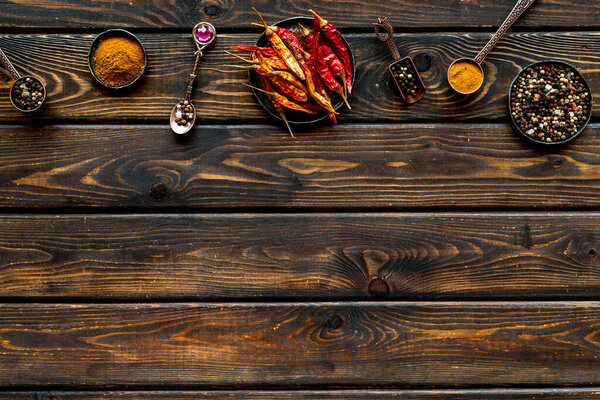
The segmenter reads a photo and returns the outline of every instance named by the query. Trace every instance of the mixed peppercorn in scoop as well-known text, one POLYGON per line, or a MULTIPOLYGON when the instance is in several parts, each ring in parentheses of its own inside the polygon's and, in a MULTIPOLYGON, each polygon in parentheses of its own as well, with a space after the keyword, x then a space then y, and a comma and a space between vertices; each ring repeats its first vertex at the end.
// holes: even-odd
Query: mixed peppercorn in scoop
POLYGON ((526 68, 516 79, 511 90, 511 113, 515 122, 524 133, 534 140, 547 143, 564 141, 577 134, 586 123, 591 112, 590 97, 587 87, 578 73, 572 68, 565 64, 555 63, 545 63, 526 68))

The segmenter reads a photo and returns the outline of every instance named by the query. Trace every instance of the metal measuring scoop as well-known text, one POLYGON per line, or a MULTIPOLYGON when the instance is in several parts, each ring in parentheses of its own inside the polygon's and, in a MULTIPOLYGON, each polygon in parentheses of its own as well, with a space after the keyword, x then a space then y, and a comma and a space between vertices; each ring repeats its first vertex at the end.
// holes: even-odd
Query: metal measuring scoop
POLYGON ((399 51, 394 41, 392 40, 394 31, 392 25, 388 22, 387 18, 382 19, 378 17, 378 22, 373 24, 375 29, 375 33, 378 39, 386 43, 395 61, 388 68, 404 101, 410 104, 414 103, 422 99, 426 91, 426 89, 414 64, 412 58, 408 57, 401 58, 399 51), (386 35, 382 36, 379 30, 382 29, 386 31, 386 35))
POLYGON ((192 72, 190 75, 187 89, 183 101, 187 101, 189 106, 191 106, 193 116, 191 120, 184 120, 187 122, 183 125, 179 125, 177 121, 182 111, 178 107, 179 103, 175 105, 171 113, 170 120, 170 125, 173 132, 181 135, 190 131, 194 125, 196 120, 196 110, 192 103, 191 97, 193 90, 193 85, 196 78, 196 71, 199 65, 200 59, 203 55, 202 51, 212 43, 213 43, 216 37, 216 29, 212 24, 205 22, 201 22, 194 27, 192 32, 195 45, 197 47, 195 64, 192 72))
POLYGON ((479 90, 483 83, 484 79, 484 73, 481 64, 503 35, 516 21, 536 0, 519 0, 514 7, 496 33, 491 38, 482 50, 474 59, 462 58, 456 60, 448 67, 447 77, 451 87, 457 92, 463 94, 471 94, 479 90), (470 64, 478 69, 480 73, 480 82, 474 89, 467 91, 462 91, 452 85, 451 72, 457 63, 466 63, 470 64))
POLYGON ((0 48, 0 61, 5 68, 13 78, 14 82, 10 90, 10 96, 11 104, 18 110, 22 112, 32 112, 40 109, 45 101, 46 97, 46 89, 44 84, 39 78, 32 76, 23 76, 16 70, 3 51, 0 48), (14 92, 23 86, 24 87, 28 79, 32 80, 40 85, 42 89, 43 95, 42 99, 37 101, 36 107, 29 109, 23 109, 18 106, 14 101, 14 92))

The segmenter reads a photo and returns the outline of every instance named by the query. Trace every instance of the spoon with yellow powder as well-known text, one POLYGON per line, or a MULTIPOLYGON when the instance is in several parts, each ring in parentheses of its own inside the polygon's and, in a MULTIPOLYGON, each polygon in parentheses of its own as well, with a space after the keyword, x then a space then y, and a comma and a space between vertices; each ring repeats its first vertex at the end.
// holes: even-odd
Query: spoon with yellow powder
POLYGON ((477 56, 473 59, 465 58, 461 58, 455 61, 450 65, 447 75, 450 86, 459 93, 464 94, 471 94, 475 92, 482 86, 484 78, 484 73, 481 65, 486 57, 504 34, 516 21, 536 0, 518 0, 516 4, 504 22, 477 56))

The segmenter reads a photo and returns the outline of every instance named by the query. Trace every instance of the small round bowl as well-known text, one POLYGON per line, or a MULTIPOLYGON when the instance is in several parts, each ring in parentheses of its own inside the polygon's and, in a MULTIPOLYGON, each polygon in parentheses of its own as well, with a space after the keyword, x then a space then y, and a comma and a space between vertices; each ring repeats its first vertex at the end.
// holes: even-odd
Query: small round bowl
POLYGON ((593 99, 591 90, 589 85, 583 76, 576 67, 566 62, 558 60, 546 60, 544 61, 535 62, 524 67, 516 76, 511 83, 510 86, 508 98, 508 105, 509 113, 513 126, 525 137, 536 144, 545 145, 558 145, 566 143, 572 140, 580 134, 587 126, 591 119, 592 115, 593 99), (578 131, 573 135, 562 141, 552 142, 544 142, 534 139, 528 135, 521 129, 514 119, 511 106, 513 93, 513 87, 518 78, 529 68, 545 64, 557 64, 565 66, 573 70, 575 73, 581 80, 589 94, 589 103, 588 114, 586 121, 578 131))
POLYGON ((472 59, 466 58, 459 58, 450 65, 447 70, 447 79, 450 87, 459 94, 468 95, 472 94, 478 91, 482 87, 485 80, 485 77, 483 69, 480 64, 479 64, 472 59), (450 78, 450 71, 453 66, 460 62, 464 62, 468 63, 477 67, 481 73, 482 78, 481 82, 477 88, 469 92, 460 91, 452 85, 450 78))
POLYGON ((145 49, 140 40, 133 34, 123 29, 110 29, 99 34, 94 40, 91 45, 88 57, 89 68, 92 75, 101 86, 107 89, 116 90, 128 88, 135 84, 145 73, 147 65, 147 57, 145 49), (101 40, 107 39, 111 37, 115 37, 117 36, 122 36, 130 38, 137 42, 141 48, 144 55, 144 67, 141 73, 133 81, 117 87, 106 85, 95 72, 94 54, 101 40))
POLYGON ((46 88, 44 84, 39 78, 32 76, 22 76, 13 83, 10 90, 9 97, 12 104, 14 108, 22 112, 27 113, 33 112, 39 110, 44 104, 46 99, 47 93, 46 88), (13 97, 13 92, 18 84, 23 80, 28 79, 26 78, 30 78, 40 83, 43 89, 43 97, 40 104, 35 108, 27 110, 19 108, 15 103, 13 97))
MULTIPOLYGON (((307 114, 302 112, 286 109, 285 113, 289 123, 296 125, 305 125, 314 124, 329 118, 328 114, 324 111, 314 115, 307 114)), ((288 29, 299 24, 304 25, 307 29, 312 30, 313 22, 312 18, 298 16, 289 18, 269 25, 272 26, 277 26, 288 29)), ((274 118, 282 122, 281 117, 266 94, 252 89, 257 100, 266 111, 274 118)), ((347 48, 352 66, 353 74, 352 81, 354 86, 356 74, 354 57, 351 49, 344 37, 342 38, 347 48)), ((338 95, 330 96, 333 108, 337 111, 344 105, 344 100, 338 95)), ((251 71, 249 73, 251 86, 262 87, 258 74, 251 71)), ((266 47, 272 47, 264 32, 256 43, 257 46, 266 47)))

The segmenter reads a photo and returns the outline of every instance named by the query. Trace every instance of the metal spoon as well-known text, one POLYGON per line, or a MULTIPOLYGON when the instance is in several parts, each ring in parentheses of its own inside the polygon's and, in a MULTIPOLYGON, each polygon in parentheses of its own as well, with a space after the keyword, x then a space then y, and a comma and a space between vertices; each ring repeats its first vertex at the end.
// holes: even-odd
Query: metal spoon
POLYGON ((195 64, 192 72, 190 75, 187 89, 183 99, 183 101, 188 101, 192 108, 193 117, 191 121, 186 120, 186 125, 180 125, 177 123, 178 117, 178 112, 177 105, 174 106, 170 116, 170 125, 173 132, 181 135, 190 131, 194 125, 196 120, 196 110, 192 103, 191 97, 193 89, 193 85, 196 78, 196 71, 198 67, 200 59, 203 55, 202 51, 212 43, 213 43, 216 37, 216 29, 212 24, 205 22, 201 22, 194 27, 192 32, 195 44, 197 48, 195 64))
POLYGON ((10 96, 11 104, 18 110, 25 113, 32 112, 38 110, 42 106, 46 99, 46 89, 44 84, 39 78, 32 76, 23 76, 16 70, 3 51, 0 48, 0 63, 4 66, 11 76, 13 78, 14 82, 10 90, 10 96), (15 90, 27 80, 28 78, 40 84, 43 90, 43 96, 41 100, 37 102, 39 103, 35 108, 29 109, 22 109, 18 107, 15 103, 13 99, 13 91, 15 90))
POLYGON ((496 33, 491 38, 489 41, 481 51, 474 59, 462 58, 455 60, 448 69, 448 80, 452 88, 459 93, 464 94, 471 94, 479 90, 483 83, 484 79, 484 73, 481 65, 486 57, 504 34, 516 21, 536 0, 519 0, 514 7, 496 33), (450 78, 450 72, 453 66, 460 62, 468 63, 475 66, 480 71, 481 77, 479 85, 473 90, 466 92, 453 87, 450 78))

